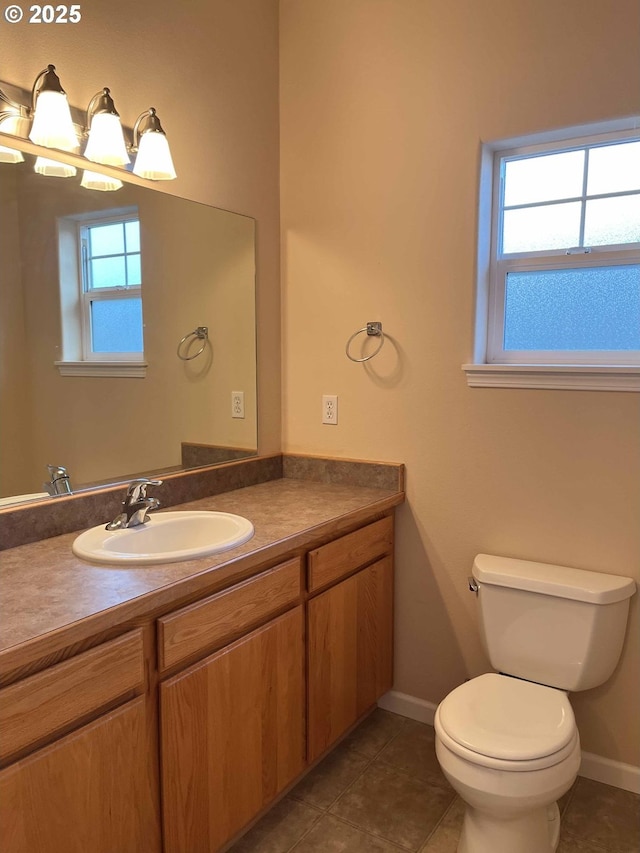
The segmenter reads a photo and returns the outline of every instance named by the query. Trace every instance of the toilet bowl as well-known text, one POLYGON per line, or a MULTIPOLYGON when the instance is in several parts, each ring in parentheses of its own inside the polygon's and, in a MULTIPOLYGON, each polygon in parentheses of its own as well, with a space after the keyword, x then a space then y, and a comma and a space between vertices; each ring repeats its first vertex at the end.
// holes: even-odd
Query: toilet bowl
POLYGON ((444 775, 467 805, 462 834, 458 848, 459 853, 549 853, 557 848, 560 821, 556 802, 574 783, 580 764, 580 744, 573 714, 565 692, 497 674, 486 674, 465 683, 448 695, 438 708, 435 717, 436 753, 444 775))
POLYGON ((435 714, 436 754, 445 776, 467 805, 457 853, 554 853, 561 829, 557 801, 573 784, 580 766, 580 740, 567 691, 591 689, 609 679, 618 661, 624 641, 629 602, 636 589, 634 580, 624 577, 489 555, 477 555, 469 585, 479 600, 482 639, 495 672, 478 676, 454 689, 439 705, 435 714))

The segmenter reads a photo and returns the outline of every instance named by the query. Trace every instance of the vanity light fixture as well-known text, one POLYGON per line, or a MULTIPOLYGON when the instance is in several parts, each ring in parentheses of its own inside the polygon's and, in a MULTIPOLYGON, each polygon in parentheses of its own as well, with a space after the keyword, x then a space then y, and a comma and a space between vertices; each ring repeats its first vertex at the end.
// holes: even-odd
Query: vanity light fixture
MULTIPOLYGON (((137 154, 132 173, 140 177, 156 181, 176 179, 176 174, 165 132, 153 107, 142 113, 134 123, 132 144, 128 144, 109 89, 105 87, 91 99, 86 112, 86 130, 74 123, 66 94, 55 71, 55 66, 50 64, 37 76, 32 88, 30 108, 12 100, 0 89, 0 131, 23 139, 27 138, 38 145, 77 154, 83 136, 88 141, 83 155, 86 160, 117 168, 128 168, 130 163, 130 153, 137 154)), ((119 189, 123 183, 116 177, 105 176, 86 169, 81 183, 83 187, 107 191, 119 189)), ((34 170, 40 174, 59 177, 68 177, 76 174, 76 167, 59 163, 45 157, 38 157, 34 170)), ((24 160, 22 153, 0 145, 0 162, 17 163, 24 160)))
MULTIPOLYGON (((0 88, 0 131, 18 136, 25 136, 29 125, 29 109, 10 99, 0 88)), ((15 163, 24 162, 24 157, 20 151, 4 146, 0 146, 0 162, 9 163, 15 163)))
POLYGON ((75 152, 79 147, 79 142, 73 122, 66 94, 55 71, 55 66, 50 64, 39 74, 34 83, 32 94, 32 106, 33 120, 29 136, 30 140, 36 144, 69 152, 75 152))
POLYGON ((138 152, 133 170, 137 176, 153 180, 171 180, 177 177, 173 163, 167 139, 156 112, 155 108, 151 107, 139 116, 134 126, 132 151, 138 152))
POLYGON ((88 139, 84 154, 87 159, 97 163, 114 166, 124 166, 130 162, 126 147, 120 118, 110 94, 110 89, 106 87, 92 98, 87 109, 88 139))

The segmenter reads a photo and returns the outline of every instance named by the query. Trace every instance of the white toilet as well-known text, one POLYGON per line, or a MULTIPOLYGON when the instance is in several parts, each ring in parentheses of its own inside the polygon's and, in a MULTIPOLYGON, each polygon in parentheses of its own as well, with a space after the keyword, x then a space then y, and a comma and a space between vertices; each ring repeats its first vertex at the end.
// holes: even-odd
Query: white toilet
POLYGON ((440 704, 435 714, 436 753, 444 774, 467 805, 458 853, 551 853, 558 845, 560 819, 556 802, 574 783, 580 764, 580 741, 567 691, 591 689, 609 679, 618 661, 624 640, 630 598, 637 587, 631 578, 482 554, 475 558, 470 585, 479 599, 482 632, 491 664, 499 673, 484 674, 457 687, 440 704))

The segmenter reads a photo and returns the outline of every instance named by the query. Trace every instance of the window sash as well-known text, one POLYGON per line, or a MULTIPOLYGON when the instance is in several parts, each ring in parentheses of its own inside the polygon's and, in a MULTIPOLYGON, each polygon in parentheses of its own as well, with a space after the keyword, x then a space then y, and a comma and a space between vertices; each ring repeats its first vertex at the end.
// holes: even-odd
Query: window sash
POLYGON ((93 227, 114 223, 122 224, 123 229, 127 222, 139 221, 137 216, 115 217, 102 217, 89 221, 78 222, 78 246, 81 275, 81 291, 80 295, 81 315, 81 336, 82 360, 88 362, 144 362, 144 352, 132 352, 120 351, 103 353, 94 351, 92 347, 93 339, 91 313, 91 302, 130 299, 142 299, 141 285, 132 285, 126 284, 114 287, 93 287, 90 270, 91 261, 105 257, 125 257, 125 264, 128 256, 140 255, 140 251, 116 253, 110 255, 90 254, 88 232, 93 227))
POLYGON ((144 352, 128 352, 124 351, 108 352, 95 352, 92 347, 93 339, 91 321, 91 303, 104 301, 141 298, 141 286, 136 286, 117 288, 105 288, 83 292, 81 298, 82 309, 81 318, 82 356, 83 360, 91 362, 115 361, 140 362, 144 361, 144 352))
POLYGON ((613 144, 638 139, 637 129, 624 132, 594 136, 571 140, 564 144, 560 141, 508 149, 495 150, 493 156, 493 170, 486 339, 485 364, 555 365, 581 364, 586 365, 640 365, 640 351, 570 350, 505 350, 503 345, 505 321, 505 296, 507 273, 559 269, 571 270, 586 267, 627 265, 640 263, 640 242, 613 245, 579 246, 522 252, 502 253, 502 239, 505 210, 577 201, 582 204, 580 232, 580 242, 583 238, 586 201, 593 199, 637 195, 638 190, 586 195, 587 170, 586 163, 583 178, 583 192, 581 196, 517 205, 504 206, 504 164, 509 160, 529 158, 533 156, 594 148, 606 143, 613 144))
POLYGON ((598 267, 608 268, 640 264, 640 253, 610 253, 604 257, 595 257, 590 254, 569 256, 565 262, 560 258, 513 259, 509 258, 497 262, 492 266, 491 275, 493 286, 490 292, 486 363, 493 364, 640 364, 640 350, 504 350, 506 284, 508 272, 564 270, 598 267))

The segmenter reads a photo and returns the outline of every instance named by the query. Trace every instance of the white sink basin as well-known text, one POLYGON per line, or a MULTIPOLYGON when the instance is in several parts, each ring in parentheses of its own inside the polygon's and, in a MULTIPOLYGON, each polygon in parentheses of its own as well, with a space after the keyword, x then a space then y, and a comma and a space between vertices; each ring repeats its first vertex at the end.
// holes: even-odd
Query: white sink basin
POLYGON ((254 527, 248 519, 237 515, 221 512, 197 511, 170 511, 151 515, 143 525, 114 531, 106 530, 103 524, 81 533, 73 542, 72 549, 75 555, 88 561, 104 564, 143 565, 173 562, 211 555, 233 548, 249 540, 254 535, 254 527))

